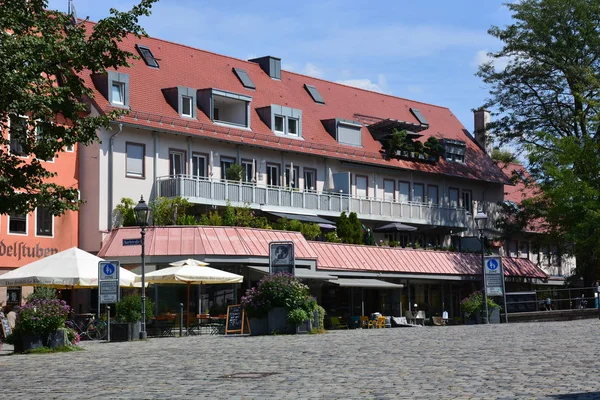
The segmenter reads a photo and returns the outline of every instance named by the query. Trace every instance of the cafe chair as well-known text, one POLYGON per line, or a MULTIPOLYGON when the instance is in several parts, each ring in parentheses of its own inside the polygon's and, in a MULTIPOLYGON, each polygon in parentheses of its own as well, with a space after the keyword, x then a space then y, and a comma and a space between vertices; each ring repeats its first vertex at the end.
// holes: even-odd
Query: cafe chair
POLYGON ((409 324, 415 324, 416 320, 416 316, 409 310, 406 310, 405 312, 405 316, 408 323, 409 324))
POLYGON ((349 329, 348 325, 342 321, 339 317, 331 316, 330 319, 331 325, 331 329, 349 329))
POLYGON ((368 328, 368 324, 369 320, 368 316, 360 316, 360 327, 363 328, 368 328))
POLYGON ((424 326, 425 324, 426 316, 425 311, 421 310, 419 310, 415 318, 416 322, 416 324, 420 324, 419 323, 424 326))

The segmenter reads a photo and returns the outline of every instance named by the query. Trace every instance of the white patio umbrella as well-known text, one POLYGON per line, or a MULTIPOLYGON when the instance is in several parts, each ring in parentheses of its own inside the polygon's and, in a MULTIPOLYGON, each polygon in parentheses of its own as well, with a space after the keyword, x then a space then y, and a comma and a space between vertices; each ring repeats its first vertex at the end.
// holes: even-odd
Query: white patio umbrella
MULTIPOLYGON (((191 284, 224 284, 241 283, 243 280, 243 276, 209 267, 207 263, 192 259, 188 259, 170 263, 171 267, 158 270, 145 274, 145 279, 147 283, 164 284, 187 284, 187 324, 189 328, 190 314, 189 308, 190 300, 190 288, 191 284)), ((141 277, 137 276, 136 280, 141 282, 141 277)))
MULTIPOLYGON (((71 248, 23 266, 0 276, 0 286, 36 286, 41 284, 51 287, 88 288, 98 286, 98 262, 105 260, 75 247, 71 248)), ((120 268, 120 286, 134 287, 137 275, 123 268, 120 268)))

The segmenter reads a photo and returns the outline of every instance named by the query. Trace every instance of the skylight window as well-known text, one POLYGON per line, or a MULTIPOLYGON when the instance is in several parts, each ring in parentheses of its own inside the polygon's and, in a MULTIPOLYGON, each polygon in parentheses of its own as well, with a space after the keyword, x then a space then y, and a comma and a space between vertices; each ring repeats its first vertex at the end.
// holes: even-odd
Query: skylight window
POLYGON ((244 87, 248 89, 256 89, 255 85, 245 70, 237 68, 233 68, 233 70, 236 75, 244 87))
POLYGON ((414 108, 410 108, 410 110, 412 113, 417 119, 421 125, 426 125, 428 126, 429 124, 427 120, 418 109, 414 108))
POLYGON ((157 60, 153 55, 151 51, 148 47, 142 45, 136 44, 136 48, 140 54, 140 55, 146 64, 147 65, 154 68, 159 68, 159 65, 157 60))
POLYGON ((316 87, 312 85, 304 84, 305 88, 311 96, 316 103, 325 104, 325 101, 316 87))

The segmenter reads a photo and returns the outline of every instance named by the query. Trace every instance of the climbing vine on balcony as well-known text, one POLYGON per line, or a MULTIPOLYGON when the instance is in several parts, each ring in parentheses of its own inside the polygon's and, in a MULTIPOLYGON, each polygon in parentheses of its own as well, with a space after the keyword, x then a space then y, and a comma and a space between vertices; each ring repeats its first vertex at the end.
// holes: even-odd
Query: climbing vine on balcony
POLYGON ((411 139, 406 130, 402 130, 394 129, 386 141, 382 142, 388 158, 419 159, 429 161, 436 162, 444 152, 444 148, 440 143, 438 139, 434 137, 429 137, 425 143, 411 139))

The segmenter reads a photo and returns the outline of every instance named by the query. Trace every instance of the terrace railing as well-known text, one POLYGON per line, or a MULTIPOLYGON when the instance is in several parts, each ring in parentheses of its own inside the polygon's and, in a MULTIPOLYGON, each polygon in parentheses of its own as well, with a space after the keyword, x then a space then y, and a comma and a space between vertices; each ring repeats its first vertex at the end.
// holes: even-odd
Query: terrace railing
POLYGON ((420 224, 467 228, 467 213, 463 207, 452 207, 420 202, 402 202, 369 197, 361 198, 341 193, 300 190, 287 187, 258 185, 253 183, 211 179, 184 175, 157 178, 157 196, 170 197, 180 196, 195 204, 225 206, 229 201, 231 205, 238 206, 248 205, 252 208, 273 211, 297 213, 301 210, 321 215, 338 216, 342 212, 356 212, 359 219, 399 221, 420 224))

